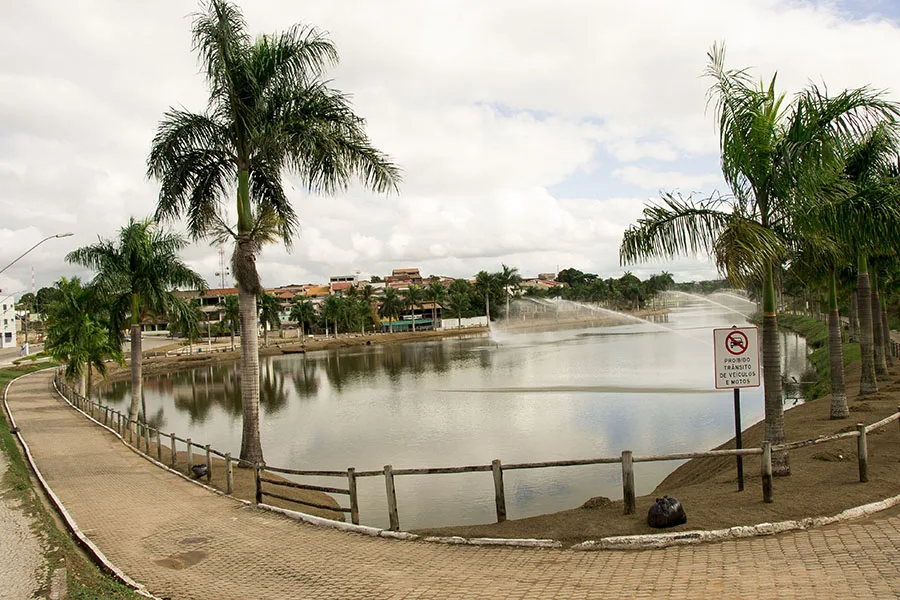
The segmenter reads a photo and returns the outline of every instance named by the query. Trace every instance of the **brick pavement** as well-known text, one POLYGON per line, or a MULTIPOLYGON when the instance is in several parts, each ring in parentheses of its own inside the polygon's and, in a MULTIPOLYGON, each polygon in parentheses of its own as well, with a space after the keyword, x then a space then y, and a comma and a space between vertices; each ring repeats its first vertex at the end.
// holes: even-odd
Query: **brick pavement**
POLYGON ((207 491, 157 467, 126 449, 117 439, 66 406, 52 391, 49 374, 39 373, 14 382, 9 393, 10 408, 45 478, 83 531, 112 562, 158 597, 188 599, 306 598, 329 599, 474 598, 528 599, 561 598, 829 598, 834 597, 883 598, 900 596, 900 518, 896 515, 775 536, 658 550, 587 552, 445 545, 383 539, 307 525, 207 491))

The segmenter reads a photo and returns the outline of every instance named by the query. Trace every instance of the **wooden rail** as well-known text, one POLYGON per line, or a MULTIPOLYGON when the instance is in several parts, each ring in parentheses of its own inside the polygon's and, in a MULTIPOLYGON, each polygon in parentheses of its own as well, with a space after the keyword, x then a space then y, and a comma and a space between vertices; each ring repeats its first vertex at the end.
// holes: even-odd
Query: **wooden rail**
MULTIPOLYGON (((253 464, 256 502, 260 504, 265 496, 316 508, 350 514, 353 524, 359 524, 357 477, 384 477, 390 530, 400 530, 395 481, 396 476, 491 472, 494 485, 494 497, 497 522, 506 521, 507 515, 503 471, 512 470, 615 464, 621 464, 624 514, 632 514, 636 510, 635 497, 634 463, 739 456, 759 456, 763 502, 773 502, 773 480, 772 453, 857 437, 859 482, 868 482, 868 457, 867 434, 900 419, 900 406, 896 412, 868 426, 858 422, 855 430, 775 445, 765 440, 760 448, 729 449, 656 455, 634 456, 631 450, 622 451, 621 456, 506 464, 495 458, 490 464, 440 467, 394 469, 392 465, 385 465, 382 470, 357 471, 352 467, 345 471, 294 469, 270 466, 262 462, 253 464), (290 497, 264 489, 264 485, 350 496, 349 507, 337 507, 290 497), (347 488, 308 484, 266 477, 266 472, 302 477, 335 477, 347 479, 347 488)), ((120 434, 122 439, 140 451, 150 454, 150 439, 155 433, 156 459, 162 463, 161 431, 131 419, 119 411, 88 400, 72 391, 66 383, 58 378, 54 381, 59 391, 75 406, 120 434)), ((205 450, 207 482, 211 480, 213 454, 225 459, 226 493, 233 493, 233 463, 241 461, 205 445, 199 445, 190 438, 181 438, 169 432, 171 467, 177 468, 177 441, 186 444, 186 473, 193 477, 193 447, 205 450)), ((900 352, 900 345, 892 341, 892 349, 900 352)))

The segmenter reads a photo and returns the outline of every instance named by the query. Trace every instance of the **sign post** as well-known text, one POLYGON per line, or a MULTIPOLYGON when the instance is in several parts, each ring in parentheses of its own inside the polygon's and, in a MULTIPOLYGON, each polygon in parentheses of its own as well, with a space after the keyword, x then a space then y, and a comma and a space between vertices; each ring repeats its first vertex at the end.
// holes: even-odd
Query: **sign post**
MULTIPOLYGON (((735 442, 737 450, 742 448, 742 437, 740 395, 740 389, 746 387, 758 387, 760 383, 760 369, 758 331, 756 327, 734 327, 726 329, 714 329, 715 383, 716 389, 733 389, 735 426, 735 442)), ((738 491, 743 491, 744 486, 742 456, 737 455, 738 491)))

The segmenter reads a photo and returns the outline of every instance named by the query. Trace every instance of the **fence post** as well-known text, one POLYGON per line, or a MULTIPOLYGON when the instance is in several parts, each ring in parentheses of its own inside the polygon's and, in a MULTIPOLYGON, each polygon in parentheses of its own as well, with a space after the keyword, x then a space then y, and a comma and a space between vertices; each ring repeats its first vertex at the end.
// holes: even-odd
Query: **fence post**
POLYGON ((170 437, 171 447, 170 445, 171 453, 171 465, 174 469, 177 465, 177 461, 176 439, 174 432, 170 433, 170 437))
POLYGON ((207 473, 206 475, 207 483, 211 483, 212 468, 211 453, 209 443, 205 447, 206 455, 206 459, 207 473))
POLYGON ((503 478, 502 465, 500 459, 496 459, 491 462, 493 476, 497 522, 500 523, 506 521, 506 513, 505 496, 503 478))
POLYGON ((231 453, 226 453, 225 458, 226 463, 225 467, 226 489, 226 494, 231 495, 233 491, 233 473, 232 468, 231 453))
POLYGON ((399 520, 393 474, 391 465, 384 465, 384 473, 390 525, 390 531, 399 531, 399 520))
POLYGON ((761 474, 763 493, 763 501, 766 503, 773 503, 772 470, 772 459, 771 442, 767 441, 763 441, 762 446, 763 451, 761 461, 761 474))
POLYGON ((260 462, 255 462, 254 465, 255 491, 255 502, 258 506, 262 501, 262 492, 261 471, 261 467, 260 462))
POLYGON ((189 477, 192 473, 193 460, 192 457, 192 443, 191 438, 187 438, 186 442, 187 446, 187 450, 186 463, 187 467, 186 470, 189 477))
POLYGON ((359 513, 356 476, 354 466, 347 469, 348 483, 348 489, 350 501, 350 508, 351 522, 357 526, 359 523, 359 513))
POLYGON ((859 480, 864 483, 869 481, 868 470, 867 435, 866 426, 861 423, 857 423, 857 431, 859 432, 858 445, 859 480))
POLYGON ((157 429, 156 432, 157 457, 158 462, 162 463, 162 450, 161 437, 161 433, 159 429, 157 429))
POLYGON ((145 423, 144 425, 145 443, 145 454, 150 457, 150 445, 151 429, 149 425, 145 423))
POLYGON ((634 481, 633 460, 632 451, 626 450, 621 454, 623 490, 624 512, 625 515, 633 514, 635 511, 635 490, 634 481))

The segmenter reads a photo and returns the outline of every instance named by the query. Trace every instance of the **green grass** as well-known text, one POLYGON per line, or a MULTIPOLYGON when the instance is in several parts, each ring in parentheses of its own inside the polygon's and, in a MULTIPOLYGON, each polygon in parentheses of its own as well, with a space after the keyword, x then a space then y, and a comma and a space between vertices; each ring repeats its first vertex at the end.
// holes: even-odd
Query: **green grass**
MULTIPOLYGON (((830 363, 827 345, 828 341, 828 328, 825 322, 802 316, 784 314, 778 316, 778 326, 792 330, 806 338, 808 347, 813 351, 807 357, 815 373, 815 383, 807 390, 807 399, 812 400, 831 394, 830 373, 830 363)), ((848 365, 860 359, 860 344, 855 342, 842 344, 843 356, 843 365, 848 365)))
MULTIPOLYGON (((8 456, 9 468, 5 474, 1 474, 4 486, 15 491, 8 492, 7 497, 14 495, 21 499, 26 512, 34 518, 46 541, 46 559, 49 573, 59 566, 65 566, 68 574, 68 597, 78 600, 138 600, 142 598, 131 589, 109 576, 82 553, 68 531, 60 530, 48 510, 38 497, 31 480, 29 469, 10 430, 5 411, 0 411, 4 415, 0 421, 0 450, 8 456)), ((0 392, 4 391, 10 381, 24 374, 52 366, 45 363, 39 363, 0 369, 0 392)), ((44 590, 46 596, 48 582, 44 582, 44 590)))

